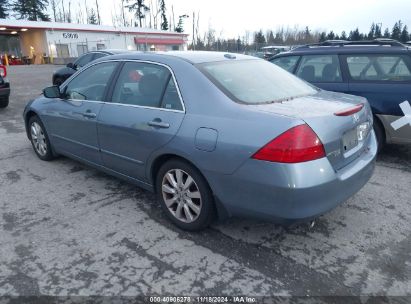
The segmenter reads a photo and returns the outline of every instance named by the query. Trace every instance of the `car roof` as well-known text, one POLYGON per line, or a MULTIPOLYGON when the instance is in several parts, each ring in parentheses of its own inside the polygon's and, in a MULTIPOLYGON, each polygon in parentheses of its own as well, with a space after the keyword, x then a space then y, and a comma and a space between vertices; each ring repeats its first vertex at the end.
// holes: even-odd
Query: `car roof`
POLYGON ((245 55, 229 53, 225 52, 203 51, 180 51, 158 52, 139 52, 136 51, 132 52, 128 52, 128 53, 116 56, 116 58, 123 57, 126 59, 140 59, 148 56, 152 57, 174 58, 178 58, 191 63, 196 64, 212 62, 228 61, 235 60, 262 60, 255 57, 245 55))
POLYGON ((354 53, 381 54, 397 54, 402 53, 407 54, 411 54, 411 49, 405 45, 393 40, 385 39, 387 40, 361 41, 352 42, 348 41, 326 41, 321 43, 299 46, 287 52, 280 53, 272 58, 274 58, 291 55, 326 54, 350 54, 354 53))

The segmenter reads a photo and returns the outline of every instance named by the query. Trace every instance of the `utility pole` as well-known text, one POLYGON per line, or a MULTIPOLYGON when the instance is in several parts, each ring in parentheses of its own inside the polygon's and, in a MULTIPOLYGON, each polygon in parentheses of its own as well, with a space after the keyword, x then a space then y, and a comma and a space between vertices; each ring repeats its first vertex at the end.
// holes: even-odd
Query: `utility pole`
POLYGON ((175 31, 175 18, 173 6, 172 4, 172 9, 173 23, 173 30, 171 31, 175 31))
POLYGON ((192 49, 195 50, 195 13, 193 10, 193 24, 192 26, 193 30, 192 45, 192 49))

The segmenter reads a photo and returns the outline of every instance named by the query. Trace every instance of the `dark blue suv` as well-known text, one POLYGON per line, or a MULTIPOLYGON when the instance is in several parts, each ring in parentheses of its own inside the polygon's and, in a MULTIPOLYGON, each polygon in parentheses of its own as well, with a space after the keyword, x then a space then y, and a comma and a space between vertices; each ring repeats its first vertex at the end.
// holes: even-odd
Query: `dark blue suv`
MULTIPOLYGON (((344 41, 331 41, 298 47, 288 52, 282 53, 268 60, 322 89, 362 96, 368 99, 374 113, 374 126, 380 149, 387 143, 411 143, 411 125, 407 119, 403 119, 393 127, 391 124, 403 117, 404 113, 399 104, 407 101, 411 102, 411 48, 393 40, 385 39, 354 42, 344 41)), ((401 107, 408 107, 405 102, 401 107)))

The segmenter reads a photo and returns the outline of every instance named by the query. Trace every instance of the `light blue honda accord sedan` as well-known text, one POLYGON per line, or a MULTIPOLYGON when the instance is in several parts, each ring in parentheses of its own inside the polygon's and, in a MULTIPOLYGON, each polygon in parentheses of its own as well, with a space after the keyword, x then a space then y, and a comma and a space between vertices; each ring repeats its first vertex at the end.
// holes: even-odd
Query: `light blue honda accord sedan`
POLYGON ((43 95, 27 105, 24 112, 27 134, 38 157, 48 161, 59 155, 70 157, 156 193, 165 212, 172 222, 182 229, 197 230, 204 228, 216 217, 225 218, 230 216, 251 217, 286 224, 314 219, 347 200, 365 185, 373 173, 377 148, 370 108, 365 98, 320 90, 267 61, 246 56, 213 52, 171 52, 167 53, 130 53, 105 57, 84 67, 61 85, 44 89, 43 95))

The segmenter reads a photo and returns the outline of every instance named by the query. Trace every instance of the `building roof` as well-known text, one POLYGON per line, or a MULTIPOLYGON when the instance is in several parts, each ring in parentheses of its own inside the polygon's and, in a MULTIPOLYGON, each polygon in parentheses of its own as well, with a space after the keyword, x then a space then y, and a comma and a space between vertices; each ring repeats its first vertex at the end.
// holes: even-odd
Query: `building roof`
POLYGON ((122 33, 135 34, 166 35, 178 37, 185 36, 187 38, 188 34, 166 31, 148 28, 132 27, 118 27, 103 25, 84 24, 51 22, 39 21, 18 20, 8 19, 0 19, 0 28, 4 27, 7 29, 15 30, 22 29, 34 29, 57 30, 77 31, 100 32, 107 32, 122 33))

